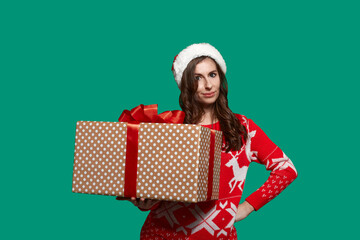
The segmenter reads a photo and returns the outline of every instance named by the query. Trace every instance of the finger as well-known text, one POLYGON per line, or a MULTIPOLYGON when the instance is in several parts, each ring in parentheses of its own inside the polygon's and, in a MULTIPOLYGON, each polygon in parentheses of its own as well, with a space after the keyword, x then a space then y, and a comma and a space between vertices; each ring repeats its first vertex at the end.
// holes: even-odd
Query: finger
POLYGON ((131 200, 131 202, 134 206, 138 206, 139 205, 137 201, 135 200, 131 200))
POLYGON ((141 201, 145 201, 145 199, 144 198, 140 198, 141 201))
POLYGON ((135 205, 137 206, 138 202, 137 204, 137 199, 135 197, 131 197, 130 199, 130 203, 131 202, 135 205))

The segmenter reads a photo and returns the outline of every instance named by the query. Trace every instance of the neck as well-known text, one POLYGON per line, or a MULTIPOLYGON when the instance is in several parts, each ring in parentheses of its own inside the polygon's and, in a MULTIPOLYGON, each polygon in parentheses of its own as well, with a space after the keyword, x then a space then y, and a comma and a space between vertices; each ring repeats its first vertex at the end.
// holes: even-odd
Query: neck
POLYGON ((202 125, 207 125, 215 123, 217 120, 216 116, 214 116, 214 110, 213 106, 205 108, 204 109, 204 113, 201 120, 199 124, 202 125))

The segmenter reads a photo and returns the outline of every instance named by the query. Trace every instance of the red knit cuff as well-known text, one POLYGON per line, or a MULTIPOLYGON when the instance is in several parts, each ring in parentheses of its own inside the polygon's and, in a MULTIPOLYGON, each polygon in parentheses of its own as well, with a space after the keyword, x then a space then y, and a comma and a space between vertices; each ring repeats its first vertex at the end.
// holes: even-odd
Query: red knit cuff
POLYGON ((253 206, 256 211, 262 207, 277 196, 292 183, 297 176, 295 172, 291 171, 286 173, 288 174, 286 175, 282 175, 284 176, 271 174, 270 176, 264 184, 257 190, 245 199, 248 202, 253 206))
POLYGON ((254 207, 255 211, 257 211, 267 203, 270 201, 261 197, 261 192, 257 191, 253 193, 245 199, 248 203, 254 207))

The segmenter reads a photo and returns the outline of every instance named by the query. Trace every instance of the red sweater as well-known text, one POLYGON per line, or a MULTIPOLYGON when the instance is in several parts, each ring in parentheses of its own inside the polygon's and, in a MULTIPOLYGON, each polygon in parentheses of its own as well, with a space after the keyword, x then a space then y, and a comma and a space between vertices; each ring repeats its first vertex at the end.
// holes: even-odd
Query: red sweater
MULTIPOLYGON (((158 239, 169 239, 173 240, 178 239, 237 239, 236 230, 234 226, 235 216, 242 194, 248 168, 251 162, 256 162, 265 165, 267 170, 271 171, 269 177, 266 182, 246 199, 257 211, 259 209, 283 191, 297 176, 297 172, 292 162, 266 135, 251 119, 247 119, 245 116, 236 114, 242 124, 246 127, 248 134, 248 138, 245 145, 238 151, 222 152, 221 160, 219 200, 196 203, 188 203, 163 201, 151 210, 141 230, 141 239, 153 240, 158 239)), ((216 123, 213 129, 220 130, 220 124, 216 123)), ((202 125, 205 127, 211 127, 211 125, 202 125)))

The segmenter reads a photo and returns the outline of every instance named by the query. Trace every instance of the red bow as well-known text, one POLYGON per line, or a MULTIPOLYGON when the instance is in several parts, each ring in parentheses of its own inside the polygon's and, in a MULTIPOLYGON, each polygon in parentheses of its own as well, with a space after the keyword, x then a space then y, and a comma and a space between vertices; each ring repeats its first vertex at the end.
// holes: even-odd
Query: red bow
POLYGON ((158 104, 146 105, 141 104, 130 111, 128 110, 124 110, 118 120, 119 122, 138 123, 144 122, 161 123, 183 123, 185 117, 185 113, 179 110, 167 111, 164 112, 158 115, 157 112, 158 108, 158 104))

